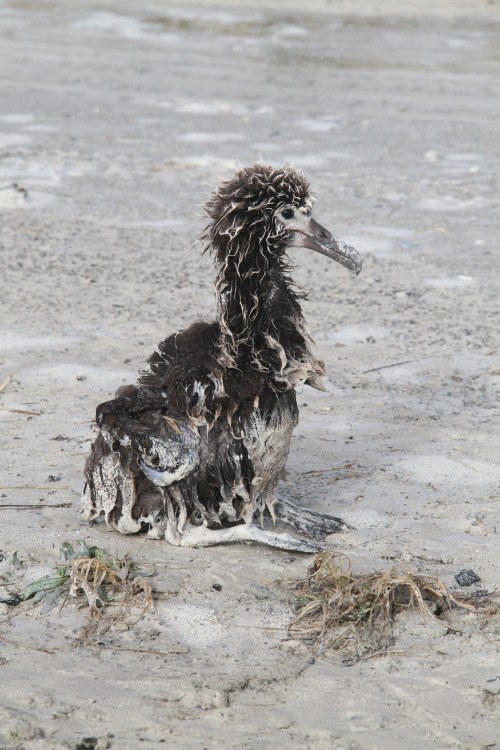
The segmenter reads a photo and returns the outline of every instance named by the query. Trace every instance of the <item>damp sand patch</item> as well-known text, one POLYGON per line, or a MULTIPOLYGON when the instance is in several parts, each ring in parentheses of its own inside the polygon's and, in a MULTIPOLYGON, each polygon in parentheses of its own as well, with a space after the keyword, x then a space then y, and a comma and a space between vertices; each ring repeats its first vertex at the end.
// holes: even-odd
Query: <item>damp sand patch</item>
POLYGON ((293 582, 291 586, 296 596, 296 614, 289 626, 289 634, 292 638, 308 642, 317 653, 342 652, 343 661, 348 664, 378 655, 385 655, 394 643, 393 626, 397 615, 407 610, 415 610, 430 618, 441 618, 452 610, 473 613, 481 619, 483 627, 491 617, 499 612, 496 600, 500 592, 478 592, 474 595, 452 594, 438 577, 421 575, 408 570, 391 569, 387 571, 364 574, 353 574, 351 561, 347 555, 323 552, 315 556, 305 579, 293 582))

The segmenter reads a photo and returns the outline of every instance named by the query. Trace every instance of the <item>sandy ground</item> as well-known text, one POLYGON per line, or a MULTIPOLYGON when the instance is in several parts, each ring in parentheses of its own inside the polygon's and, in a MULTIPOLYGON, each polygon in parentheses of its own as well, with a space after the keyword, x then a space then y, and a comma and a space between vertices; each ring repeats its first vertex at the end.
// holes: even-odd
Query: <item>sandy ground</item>
POLYGON ((130 631, 112 630, 95 647, 73 647, 86 614, 75 607, 16 609, 0 603, 0 748, 74 748, 88 735, 113 748, 333 748, 339 750, 497 748, 500 677, 497 623, 480 629, 475 617, 463 617, 457 629, 415 616, 399 617, 392 654, 346 667, 340 656, 314 658, 306 647, 285 637, 291 615, 290 596, 277 581, 304 575, 309 559, 248 544, 188 551, 86 525, 78 513, 84 459, 92 439, 94 407, 134 376, 159 339, 196 318, 214 315, 211 264, 192 243, 202 226, 198 207, 220 175, 230 175, 236 161, 290 162, 307 169, 318 197, 316 218, 360 249, 366 265, 358 279, 320 256, 294 254, 300 282, 312 292, 305 311, 330 373, 330 394, 319 395, 307 388, 300 394, 301 418, 289 460, 291 485, 280 490, 319 510, 340 515, 355 528, 331 543, 351 556, 357 572, 386 568, 395 562, 440 577, 453 588, 457 571, 472 567, 482 579, 472 590, 498 586, 498 434, 494 431, 500 369, 498 354, 498 207, 500 34, 498 4, 475 3, 315 3, 303 14, 304 3, 233 3, 197 10, 185 3, 1 0, 0 5, 0 157, 1 255, 0 380, 14 376, 0 395, 1 442, 0 503, 1 596, 57 567, 61 543, 82 540, 157 566, 156 587, 174 594, 130 631))

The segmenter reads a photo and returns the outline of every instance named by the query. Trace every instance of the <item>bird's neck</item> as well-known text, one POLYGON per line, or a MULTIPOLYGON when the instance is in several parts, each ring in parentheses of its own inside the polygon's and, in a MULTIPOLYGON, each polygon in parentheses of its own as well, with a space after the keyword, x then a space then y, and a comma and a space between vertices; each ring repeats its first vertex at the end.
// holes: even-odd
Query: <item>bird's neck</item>
POLYGON ((253 369, 267 374, 279 388, 286 389, 300 385, 305 382, 322 389, 321 378, 324 373, 324 365, 315 357, 314 344, 308 332, 299 300, 305 297, 294 285, 288 274, 289 268, 284 256, 270 262, 269 258, 257 256, 239 260, 238 267, 229 262, 219 269, 216 288, 217 296, 218 319, 223 339, 223 348, 228 355, 233 366, 241 370, 253 369))

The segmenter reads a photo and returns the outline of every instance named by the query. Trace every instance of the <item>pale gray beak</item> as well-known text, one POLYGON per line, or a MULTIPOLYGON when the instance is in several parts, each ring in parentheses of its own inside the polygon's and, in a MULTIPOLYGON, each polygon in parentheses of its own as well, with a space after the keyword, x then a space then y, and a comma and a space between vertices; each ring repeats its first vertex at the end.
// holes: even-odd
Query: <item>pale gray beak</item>
POLYGON ((300 222, 300 226, 293 226, 294 236, 292 242, 293 246, 311 249, 324 255, 336 261, 358 275, 362 268, 362 262, 361 257, 357 251, 342 240, 336 237, 318 223, 312 218, 307 218, 304 222, 300 222))

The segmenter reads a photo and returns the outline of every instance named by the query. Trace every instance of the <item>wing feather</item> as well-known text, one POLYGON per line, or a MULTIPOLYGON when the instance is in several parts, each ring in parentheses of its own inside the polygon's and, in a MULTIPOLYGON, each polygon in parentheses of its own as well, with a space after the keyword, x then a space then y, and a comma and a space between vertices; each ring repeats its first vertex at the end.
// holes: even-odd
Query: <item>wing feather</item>
POLYGON ((198 467, 200 459, 200 437, 198 431, 186 421, 165 412, 168 408, 168 403, 158 394, 157 398, 144 400, 139 389, 135 389, 135 393, 118 397, 102 404, 97 409, 96 420, 105 439, 115 444, 119 453, 121 449, 131 450, 144 473, 154 484, 166 486, 187 476, 198 467))

